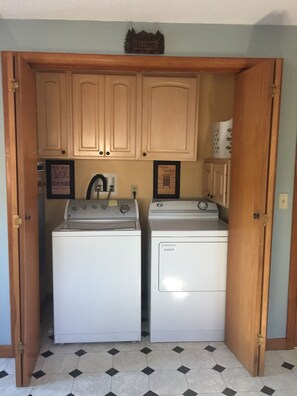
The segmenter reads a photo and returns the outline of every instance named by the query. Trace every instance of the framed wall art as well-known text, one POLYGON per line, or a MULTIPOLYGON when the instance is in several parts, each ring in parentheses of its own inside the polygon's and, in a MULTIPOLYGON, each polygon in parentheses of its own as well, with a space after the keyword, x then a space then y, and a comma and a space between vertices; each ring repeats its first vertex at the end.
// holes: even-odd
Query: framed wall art
POLYGON ((175 199, 179 198, 180 192, 180 161, 154 161, 153 180, 153 198, 170 198, 175 199))
POLYGON ((47 199, 72 199, 75 197, 74 184, 74 160, 46 160, 46 173, 47 195, 47 199))
POLYGON ((143 30, 137 34, 133 28, 128 30, 125 41, 124 50, 125 48, 125 53, 144 54, 164 54, 165 46, 165 41, 164 36, 159 30, 155 33, 149 33, 143 30))

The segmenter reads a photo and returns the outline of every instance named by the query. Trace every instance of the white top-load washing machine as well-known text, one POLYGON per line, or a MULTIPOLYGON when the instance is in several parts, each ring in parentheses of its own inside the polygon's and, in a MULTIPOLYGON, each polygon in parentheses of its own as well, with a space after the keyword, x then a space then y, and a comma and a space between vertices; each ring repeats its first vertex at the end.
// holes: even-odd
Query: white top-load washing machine
POLYGON ((226 284, 227 250, 228 231, 227 224, 219 219, 217 204, 202 200, 176 200, 152 201, 149 210, 149 267, 149 313, 151 342, 206 341, 224 341, 226 284))
POLYGON ((141 234, 137 201, 132 199, 110 200, 68 200, 65 211, 65 221, 52 232, 53 254, 54 331, 54 338, 56 343, 104 342, 121 341, 140 341, 141 334, 141 234))

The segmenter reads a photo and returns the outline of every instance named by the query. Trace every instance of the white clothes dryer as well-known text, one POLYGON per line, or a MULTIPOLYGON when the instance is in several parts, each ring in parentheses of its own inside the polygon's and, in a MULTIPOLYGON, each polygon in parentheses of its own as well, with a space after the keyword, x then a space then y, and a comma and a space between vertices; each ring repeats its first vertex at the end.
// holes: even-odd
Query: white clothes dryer
POLYGON ((205 341, 224 341, 227 256, 227 249, 228 233, 227 224, 219 219, 216 204, 202 200, 174 200, 154 201, 150 204, 148 221, 149 225, 149 305, 150 337, 152 342, 205 341))
POLYGON ((141 234, 137 201, 132 199, 120 199, 116 200, 68 200, 65 211, 65 221, 52 232, 53 253, 53 283, 54 305, 54 339, 56 343, 110 342, 117 341, 141 341, 141 234))

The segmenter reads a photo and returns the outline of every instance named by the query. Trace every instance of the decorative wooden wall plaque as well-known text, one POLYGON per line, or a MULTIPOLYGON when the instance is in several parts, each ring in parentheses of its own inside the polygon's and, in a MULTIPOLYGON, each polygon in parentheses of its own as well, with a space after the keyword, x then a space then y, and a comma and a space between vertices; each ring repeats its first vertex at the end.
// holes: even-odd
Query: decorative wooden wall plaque
POLYGON ((164 39, 164 35, 157 31, 155 34, 142 31, 137 34, 133 28, 128 30, 125 41, 125 53, 146 54, 164 54, 164 45, 165 47, 164 39))

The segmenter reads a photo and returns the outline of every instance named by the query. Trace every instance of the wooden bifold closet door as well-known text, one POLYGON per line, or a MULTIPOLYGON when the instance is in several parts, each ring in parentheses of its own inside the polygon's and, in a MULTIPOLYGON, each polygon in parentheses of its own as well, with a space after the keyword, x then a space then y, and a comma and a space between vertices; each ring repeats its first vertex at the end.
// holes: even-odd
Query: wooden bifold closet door
POLYGON ((272 59, 262 63, 236 75, 235 84, 232 161, 229 215, 229 232, 228 255, 226 318, 226 344, 252 375, 262 375, 264 367, 264 362, 268 297, 268 289, 269 275, 270 251, 272 207, 269 207, 268 194, 270 173, 270 165, 271 151, 274 147, 271 143, 271 132, 273 109, 273 98, 272 89, 274 81, 274 73, 275 63, 272 59))

